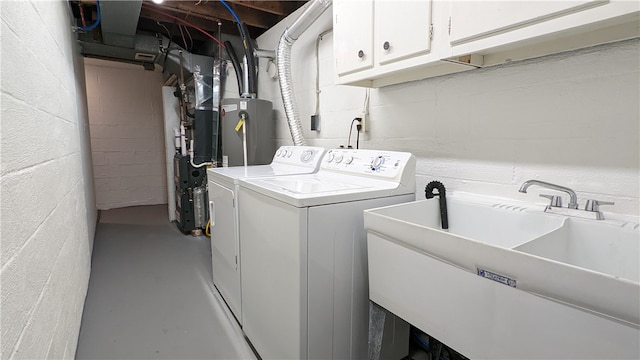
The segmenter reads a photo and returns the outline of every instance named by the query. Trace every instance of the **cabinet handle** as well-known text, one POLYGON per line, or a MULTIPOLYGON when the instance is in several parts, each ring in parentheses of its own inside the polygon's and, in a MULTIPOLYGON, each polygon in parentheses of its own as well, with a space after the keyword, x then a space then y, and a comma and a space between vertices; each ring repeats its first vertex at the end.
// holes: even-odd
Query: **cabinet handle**
POLYGON ((386 51, 389 50, 390 46, 390 43, 387 41, 385 41, 383 45, 383 49, 386 51))
POLYGON ((358 56, 359 58, 363 58, 364 57, 364 53, 363 50, 359 50, 358 52, 358 56))

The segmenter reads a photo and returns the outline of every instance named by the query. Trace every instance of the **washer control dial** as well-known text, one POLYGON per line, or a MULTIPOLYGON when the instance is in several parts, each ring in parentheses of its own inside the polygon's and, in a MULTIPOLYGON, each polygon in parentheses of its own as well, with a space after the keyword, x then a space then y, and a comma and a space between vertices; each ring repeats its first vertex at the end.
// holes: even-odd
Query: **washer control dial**
POLYGON ((292 156, 293 152, 289 150, 287 150, 286 153, 286 157, 289 158, 292 156))
POLYGON ((282 156, 280 155, 284 152, 282 151, 284 150, 278 149, 276 153, 276 156, 282 156))
POLYGON ((338 155, 337 155, 335 159, 336 163, 338 163, 342 162, 343 158, 343 156, 344 155, 340 154, 338 155))
POLYGON ((332 153, 330 153, 327 158, 327 162, 332 162, 334 159, 335 155, 332 153))
POLYGON ((380 155, 379 155, 372 160, 371 165, 371 169, 374 171, 379 170, 381 166, 384 162, 384 157, 380 155))
POLYGON ((347 156, 344 161, 345 161, 345 164, 351 164, 353 161, 354 160, 352 156, 347 156))

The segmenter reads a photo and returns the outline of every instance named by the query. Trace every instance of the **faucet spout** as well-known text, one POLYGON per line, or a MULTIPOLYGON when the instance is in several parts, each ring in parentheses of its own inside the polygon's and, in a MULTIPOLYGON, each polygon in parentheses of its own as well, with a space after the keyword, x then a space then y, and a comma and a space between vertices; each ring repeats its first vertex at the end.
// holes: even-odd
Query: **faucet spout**
POLYGON ((526 193, 528 188, 533 185, 535 185, 555 190, 560 191, 567 193, 570 197, 570 201, 567 207, 573 209, 578 209, 577 197, 576 193, 572 189, 562 186, 542 181, 538 180, 528 180, 523 183, 518 192, 526 193))

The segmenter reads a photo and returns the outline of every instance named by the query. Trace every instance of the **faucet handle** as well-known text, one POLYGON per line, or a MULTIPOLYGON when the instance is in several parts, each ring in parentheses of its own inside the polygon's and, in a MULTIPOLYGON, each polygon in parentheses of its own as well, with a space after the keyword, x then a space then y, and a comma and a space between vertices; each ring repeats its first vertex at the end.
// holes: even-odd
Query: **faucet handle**
POLYGON ((561 196, 545 194, 541 194, 538 196, 542 197, 547 198, 551 201, 550 202, 549 206, 554 207, 562 207, 562 200, 561 196))
POLYGON ((584 211, 590 211, 597 212, 601 209, 599 209, 600 205, 612 205, 616 204, 614 202, 606 201, 602 201, 589 199, 586 202, 584 211))

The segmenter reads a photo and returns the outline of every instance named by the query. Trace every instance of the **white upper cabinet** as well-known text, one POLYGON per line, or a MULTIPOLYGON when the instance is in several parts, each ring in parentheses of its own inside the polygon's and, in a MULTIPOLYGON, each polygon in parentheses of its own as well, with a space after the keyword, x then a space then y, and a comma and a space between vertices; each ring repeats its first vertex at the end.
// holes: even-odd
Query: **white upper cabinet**
POLYGON ((370 68, 373 66, 373 0, 351 1, 335 1, 333 5, 334 11, 333 15, 334 29, 334 34, 341 34, 335 38, 339 41, 334 41, 334 48, 336 63, 336 70, 339 75, 345 75, 353 72, 370 68))
POLYGON ((583 0, 559 1, 540 0, 532 1, 452 1, 450 40, 452 44, 457 44, 491 36, 543 22, 555 17, 563 16, 583 10, 587 7, 601 5, 606 2, 595 0, 583 0))
POLYGON ((431 48, 431 1, 401 0, 377 0, 375 4, 374 17, 374 42, 376 63, 383 65, 390 62, 429 52, 431 48))
POLYGON ((536 57, 637 37, 640 33, 640 1, 635 0, 372 0, 334 0, 334 47, 338 83, 359 86, 378 87, 536 57))
POLYGON ((472 54, 484 55, 484 66, 490 66, 513 60, 518 60, 626 39, 638 36, 638 15, 640 8, 640 1, 632 0, 527 0, 521 1, 496 0, 492 1, 451 1, 449 33, 453 57, 472 54))
POLYGON ((448 2, 425 0, 333 0, 334 20, 334 49, 336 65, 337 83, 342 84, 371 87, 379 87, 449 73, 466 70, 470 64, 439 61, 443 58, 450 56, 450 47, 446 30, 449 7, 448 2), (440 15, 434 17, 436 10, 440 15))

